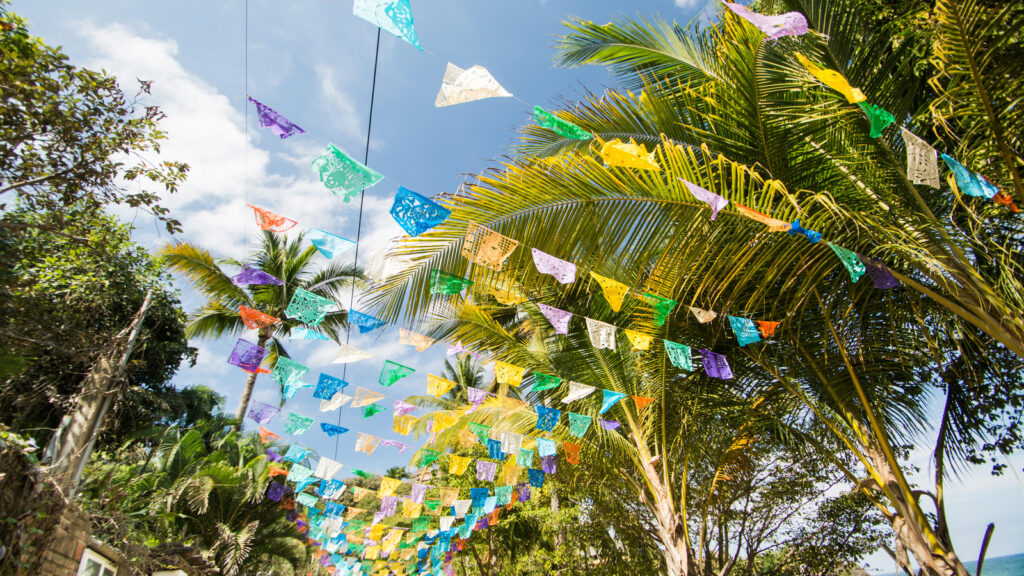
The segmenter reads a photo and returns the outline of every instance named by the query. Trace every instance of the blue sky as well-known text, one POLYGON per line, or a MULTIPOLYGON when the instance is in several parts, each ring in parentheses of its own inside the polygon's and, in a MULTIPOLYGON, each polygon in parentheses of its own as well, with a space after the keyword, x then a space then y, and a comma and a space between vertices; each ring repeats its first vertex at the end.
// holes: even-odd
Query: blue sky
MULTIPOLYGON (((150 102, 161 106, 168 116, 163 125, 169 136, 163 155, 193 166, 188 183, 165 203, 184 224, 183 239, 199 244, 219 256, 241 257, 256 232, 247 201, 347 238, 356 237, 358 200, 348 205, 326 191, 314 177, 309 164, 330 142, 361 159, 366 134, 376 28, 351 14, 351 0, 249 0, 247 44, 244 2, 84 0, 14 0, 12 10, 30 19, 32 31, 52 44, 61 44, 77 64, 104 68, 118 76, 127 90, 134 90, 133 77, 155 81, 150 102), (256 127, 254 108, 244 114, 247 93, 281 112, 308 132, 284 141, 256 127)), ((425 53, 388 34, 382 34, 369 164, 388 179, 367 191, 359 261, 403 232, 386 213, 399 184, 429 196, 456 190, 467 175, 497 165, 509 152, 517 128, 530 120, 530 106, 514 99, 495 99, 438 109, 433 106, 447 60, 461 67, 485 66, 507 90, 528 103, 552 109, 615 84, 603 68, 557 69, 552 62, 554 37, 564 30, 561 22, 572 15, 603 23, 619 16, 657 15, 685 22, 712 9, 706 0, 520 0, 500 2, 465 0, 413 0, 416 27, 425 53)), ((353 429, 337 446, 316 428, 292 440, 352 467, 381 472, 393 465, 407 465, 412 454, 382 447, 371 457, 353 452, 356 430, 407 441, 391 431, 391 402, 424 391, 427 372, 438 372, 444 356, 442 345, 421 353, 399 343, 397 326, 366 335, 352 334, 352 345, 372 351, 376 357, 349 366, 347 381, 386 393, 388 411, 364 421, 357 409, 340 408, 341 424, 353 429), (383 390, 375 383, 384 358, 417 368, 416 373, 383 390)), ((981 468, 947 487, 947 501, 956 548, 967 559, 975 558, 986 522, 997 522, 990 557, 1024 551, 1024 490, 1011 475, 993 479, 981 468)), ((200 341, 198 366, 178 372, 177 385, 207 384, 226 396, 226 408, 233 413, 245 378, 225 361, 232 343, 200 341)), ((310 367, 310 383, 320 371, 341 377, 341 365, 332 365, 334 347, 310 342, 292 342, 288 352, 310 367)), ((136 224, 138 240, 154 247, 170 239, 144 214, 121 212, 136 224)), ((319 413, 311 388, 300 391, 284 408, 335 423, 340 413, 319 413)), ((279 386, 264 375, 257 383, 254 399, 277 403, 279 386)), ((187 308, 199 304, 186 284, 181 286, 187 308)), ((891 570, 891 562, 877 554, 871 566, 891 570)), ((280 434, 285 419, 282 414, 269 427, 280 434)), ((928 475, 926 454, 916 460, 928 475)))

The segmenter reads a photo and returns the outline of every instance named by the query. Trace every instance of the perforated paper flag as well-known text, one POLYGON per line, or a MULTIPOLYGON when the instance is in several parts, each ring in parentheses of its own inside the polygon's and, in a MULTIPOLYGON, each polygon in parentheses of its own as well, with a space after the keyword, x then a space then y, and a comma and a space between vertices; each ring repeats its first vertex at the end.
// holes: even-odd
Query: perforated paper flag
POLYGON ((384 407, 377 404, 372 404, 363 407, 363 419, 369 418, 385 410, 384 407))
POLYGON ((679 343, 663 340, 663 344, 667 355, 670 361, 675 367, 687 370, 693 370, 691 351, 690 347, 679 343))
POLYGON ((725 2, 725 5, 735 13, 755 26, 773 40, 784 36, 801 35, 808 31, 808 25, 805 17, 799 12, 790 12, 779 15, 765 15, 754 12, 745 6, 737 3, 725 2))
POLYGON ((749 319, 729 315, 728 318, 732 329, 740 346, 745 346, 749 344, 759 342, 760 340, 760 335, 753 322, 749 319))
POLYGON ((816 243, 821 240, 822 235, 818 232, 804 228, 799 219, 790 224, 790 228, 787 234, 795 236, 804 236, 811 244, 816 243))
POLYGON ((257 268, 244 265, 239 273, 230 278, 233 285, 282 285, 283 281, 257 268))
POLYGON ((434 462, 439 457, 441 452, 425 448, 421 448, 416 466, 420 468, 424 468, 434 462))
POLYGON ((286 383, 283 384, 282 394, 282 398, 286 400, 292 398, 299 389, 312 387, 312 384, 307 383, 300 380, 286 383))
POLYGON ((699 200, 709 205, 712 210, 711 221, 715 220, 719 211, 728 205, 729 201, 723 197, 712 192, 702 187, 681 178, 679 178, 686 186, 690 192, 699 200))
POLYGON ((759 332, 763 338, 769 338, 773 337, 780 322, 776 321, 766 321, 758 320, 756 323, 759 332))
POLYGON ((397 223, 411 236, 417 236, 444 222, 450 216, 451 211, 434 201, 407 188, 400 187, 395 197, 390 213, 397 223))
POLYGON ((350 310, 348 316, 349 322, 357 326, 361 334, 376 330, 386 325, 384 321, 367 314, 354 310, 350 310))
POLYGON ((606 165, 610 166, 650 170, 662 170, 656 160, 654 151, 648 153, 643 144, 637 144, 631 139, 627 144, 618 139, 614 139, 603 144, 600 153, 606 165))
POLYGON ((586 322, 591 343, 594 348, 599 349, 615 349, 616 344, 615 342, 616 326, 598 321, 590 318, 586 318, 586 322))
MULTIPOLYGON (((469 464, 472 460, 472 458, 453 455, 449 459, 449 474, 460 475, 464 473, 469 464)), ((457 497, 457 490, 455 491, 455 497, 457 497)))
POLYGON ((324 400, 330 400, 335 394, 348 386, 347 382, 339 378, 334 377, 327 374, 321 373, 318 380, 318 383, 313 393, 313 397, 324 400))
POLYGON ((361 452, 371 456, 380 442, 380 438, 372 435, 359 432, 357 438, 355 449, 357 452, 361 452))
POLYGON ((485 401, 489 397, 494 395, 484 390, 472 387, 467 387, 467 402, 478 405, 485 401))
POLYGON ((399 380, 415 372, 415 369, 411 368, 390 360, 387 360, 383 366, 379 378, 379 384, 383 386, 390 386, 399 380))
POLYGON ((541 438, 536 439, 538 455, 542 457, 552 456, 556 454, 556 444, 553 440, 541 438))
POLYGON ((318 326, 327 313, 335 309, 335 303, 328 299, 317 295, 301 288, 296 289, 284 313, 290 318, 299 320, 310 326, 318 326))
POLYGON ((412 426, 418 421, 417 417, 409 415, 398 415, 396 414, 393 421, 393 430, 397 433, 403 435, 407 435, 411 433, 412 426))
POLYGON ((506 454, 518 454, 522 444, 523 435, 507 431, 500 432, 499 438, 501 445, 501 450, 506 454))
POLYGON ((925 141, 906 129, 901 127, 901 133, 906 150, 907 158, 907 177, 915 184, 922 184, 938 189, 941 185, 938 162, 937 151, 925 141))
POLYGON ((248 372, 256 372, 259 368, 262 361, 267 356, 267 351, 257 345, 240 338, 237 342, 228 360, 229 364, 239 367, 248 372))
POLYGON ((619 428, 621 425, 618 421, 612 420, 598 419, 598 422, 602 428, 608 431, 613 431, 619 428))
POLYGON ((534 372, 534 383, 530 389, 534 392, 555 388, 561 385, 562 379, 558 377, 538 372, 534 372))
POLYGON ((654 310, 655 314, 655 322, 657 326, 663 325, 669 315, 678 303, 674 300, 648 293, 644 293, 644 297, 654 310))
POLYGON ((879 138, 882 134, 883 130, 895 121, 895 117, 890 113, 879 106, 865 102, 860 102, 858 105, 869 119, 870 125, 870 136, 873 138, 879 138))
POLYGON ((563 444, 566 459, 569 463, 574 465, 579 464, 582 445, 567 442, 563 444))
POLYGON ((414 346, 417 351, 422 352, 426 350, 436 342, 436 340, 427 336, 413 332, 404 328, 400 328, 399 333, 399 342, 403 344, 414 346))
POLYGON ((633 350, 645 351, 648 350, 655 337, 632 330, 625 329, 624 332, 632 346, 633 350))
POLYGON ((307 233, 307 238, 320 253, 327 259, 331 259, 344 253, 356 246, 356 242, 319 229, 310 229, 307 233))
POLYGON ((543 470, 530 468, 528 471, 528 475, 530 486, 538 489, 542 488, 544 483, 545 473, 543 470))
POLYGON ((382 477, 379 487, 378 493, 378 497, 382 498, 386 496, 390 496, 394 494, 395 490, 401 485, 402 480, 388 477, 382 477))
POLYGON ((859 256, 864 264, 868 273, 877 289, 890 289, 899 285, 899 281, 894 277, 883 261, 863 256, 859 256))
POLYGON ((543 456, 541 458, 541 470, 547 474, 553 474, 557 473, 557 457, 556 453, 551 455, 543 456))
POLYGON ((259 426, 259 435, 261 442, 267 443, 270 439, 280 439, 280 436, 263 427, 264 426, 259 426))
POLYGON ((291 412, 288 416, 284 431, 288 434, 300 435, 305 433, 313 423, 313 419, 291 412))
POLYGON ((280 355, 270 376, 281 385, 286 387, 297 385, 309 370, 309 368, 289 358, 280 355))
POLYGON ((577 269, 574 263, 559 259, 534 248, 531 251, 536 268, 540 273, 552 275, 559 283, 566 284, 574 283, 577 269))
POLYGON ((430 293, 434 294, 453 295, 458 294, 465 288, 473 285, 473 281, 432 268, 430 280, 430 293))
POLYGON ((342 469, 343 465, 340 463, 329 458, 321 457, 318 462, 314 475, 319 478, 326 480, 330 480, 342 469))
POLYGON ((495 361, 494 366, 494 370, 496 381, 500 384, 515 387, 519 387, 522 383, 523 374, 525 369, 516 365, 499 361, 495 361))
POLYGON ((354 494, 353 498, 355 502, 359 502, 366 497, 371 495, 375 493, 371 490, 357 486, 352 486, 353 494, 354 494))
POLYGON ((335 358, 331 363, 338 364, 343 364, 358 361, 372 357, 372 354, 361 350, 352 346, 343 343, 339 344, 339 348, 335 358))
POLYGON ((287 480, 298 483, 307 479, 311 476, 313 471, 308 467, 298 464, 293 464, 289 471, 287 480))
POLYGON ((599 414, 603 414, 620 400, 626 396, 625 394, 618 392, 605 389, 606 390, 602 390, 603 395, 602 400, 602 405, 599 414))
POLYGON ((997 187, 989 182, 979 174, 969 170, 953 158, 945 154, 941 154, 941 157, 953 173, 957 187, 961 193, 976 197, 991 198, 996 195, 999 191, 997 187))
POLYGON ((487 441, 488 452, 489 458, 497 460, 504 460, 506 456, 501 449, 501 444, 500 440, 493 438, 489 438, 487 441))
POLYGON ((420 46, 414 25, 412 12, 409 0, 354 0, 353 7, 353 14, 408 42, 419 50, 424 49, 420 46))
POLYGON ((523 467, 527 467, 531 466, 533 461, 534 451, 523 448, 521 448, 516 456, 516 462, 518 466, 523 467))
POLYGON ((302 327, 296 327, 290 335, 291 338, 296 339, 319 341, 329 341, 329 338, 318 332, 302 327))
POLYGON ((490 286, 489 290, 490 294, 500 303, 509 306, 517 305, 527 301, 527 297, 509 283, 503 282, 499 285, 490 286))
POLYGON ((343 194, 342 200, 347 203, 359 192, 374 185, 382 179, 382 175, 348 156, 333 144, 328 144, 327 148, 323 154, 313 161, 312 165, 315 172, 324 186, 336 194, 343 194))
POLYGON ((473 263, 489 268, 495 271, 501 271, 505 261, 520 243, 515 240, 507 237, 487 228, 470 221, 462 245, 462 255, 473 263))
POLYGON ((737 203, 733 203, 733 206, 745 217, 756 221, 766 225, 771 232, 787 232, 790 228, 790 223, 782 220, 777 219, 756 211, 737 203))
POLYGON ((343 427, 328 423, 320 423, 320 426, 323 432, 324 432, 330 437, 332 437, 348 432, 348 429, 343 427))
POLYGON ((691 306, 688 308, 698 321, 698 322, 704 324, 713 321, 717 317, 717 313, 709 310, 705 310, 691 306))
POLYGON ((553 131, 564 138, 582 140, 588 140, 594 137, 591 133, 570 122, 560 118, 538 106, 534 108, 534 118, 540 125, 553 131))
POLYGON ((394 408, 394 413, 396 417, 405 415, 410 413, 416 409, 416 406, 405 402, 400 400, 396 400, 393 406, 394 408))
POLYGON ((593 272, 591 272, 591 276, 596 280, 601 287, 604 295, 612 310, 616 312, 620 311, 624 298, 629 289, 627 285, 593 272))
POLYGON ((568 415, 569 419, 569 427, 571 435, 578 438, 583 436, 589 428, 592 421, 592 417, 570 412, 568 415))
POLYGON ((433 413, 432 430, 435 433, 439 433, 454 425, 458 419, 456 415, 453 411, 437 411, 433 413))
POLYGON ((635 404, 638 411, 642 410, 644 408, 654 401, 654 399, 647 397, 634 395, 630 397, 633 399, 635 404))
POLYGON ((733 374, 725 356, 723 355, 704 350, 699 350, 702 357, 702 363, 706 374, 710 377, 721 379, 731 379, 733 374))
POLYGON ((513 95, 504 89, 483 66, 475 66, 464 70, 448 61, 439 93, 435 101, 435 107, 442 107, 494 97, 512 97, 513 95))
POLYGON ((295 444, 291 444, 288 449, 284 457, 284 459, 294 463, 298 463, 302 461, 310 454, 310 450, 302 447, 295 444))
POLYGON ((439 398, 445 394, 454 387, 457 383, 447 379, 432 375, 428 375, 427 390, 429 394, 438 398, 439 398))
POLYGON ((281 216, 262 208, 251 205, 246 205, 254 210, 256 222, 260 229, 280 233, 286 232, 297 225, 297 221, 281 216))
POLYGON ((848 272, 851 282, 856 283, 867 270, 864 265, 855 253, 851 251, 832 243, 828 243, 829 246, 839 259, 848 272))
POLYGON ((567 334, 569 322, 574 314, 542 303, 537 304, 540 311, 554 328, 556 333, 561 334, 567 334))
POLYGON ((535 407, 538 417, 536 425, 537 429, 544 431, 551 431, 557 425, 562 411, 544 406, 539 405, 535 407))
POLYGON ((337 392, 332 397, 330 400, 322 400, 318 409, 323 412, 329 411, 337 409, 352 400, 352 396, 337 392))
POLYGON ((248 412, 248 417, 261 425, 268 424, 279 412, 279 408, 262 402, 253 402, 248 412))
POLYGON ((260 128, 268 128, 282 139, 285 139, 291 136, 306 133, 303 129, 290 121, 285 117, 268 106, 249 96, 247 100, 256 105, 257 110, 258 124, 260 128))
POLYGON ((497 468, 497 463, 484 460, 477 460, 476 464, 477 474, 476 479, 484 481, 493 481, 497 468))
POLYGON ((351 406, 353 408, 358 408, 372 404, 380 400, 385 399, 383 395, 372 391, 362 387, 357 387, 351 406))
POLYGON ((319 489, 319 493, 322 498, 331 499, 342 497, 346 485, 341 480, 331 480, 328 482, 322 483, 319 489))
POLYGON ((518 481, 518 478, 522 468, 516 464, 514 460, 510 459, 503 464, 501 472, 499 476, 499 481, 504 484, 513 484, 518 481))
POLYGON ((596 388, 592 386, 590 386, 577 382, 569 381, 569 392, 564 399, 563 397, 562 403, 568 404, 575 401, 583 398, 595 392, 596 388))
POLYGON ((469 425, 470 430, 476 435, 480 443, 487 444, 489 437, 491 427, 486 425, 474 422, 470 422, 469 425))
POLYGON ((801 64, 814 76, 824 84, 844 95, 847 99, 849 103, 855 104, 866 100, 866 96, 858 88, 852 87, 843 75, 835 70, 825 69, 818 66, 801 54, 797 53, 796 57, 801 64))

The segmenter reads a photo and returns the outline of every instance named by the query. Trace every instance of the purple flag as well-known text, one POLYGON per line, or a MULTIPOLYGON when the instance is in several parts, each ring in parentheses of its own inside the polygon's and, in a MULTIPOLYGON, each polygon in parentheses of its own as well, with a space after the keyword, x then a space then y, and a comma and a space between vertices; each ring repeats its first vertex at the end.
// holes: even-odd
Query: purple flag
POLYGON ((387 447, 395 447, 399 449, 400 454, 403 453, 407 449, 411 447, 411 445, 397 441, 388 439, 382 439, 380 445, 387 447))
POLYGON ((556 473, 557 469, 557 455, 552 455, 548 456, 541 457, 542 468, 543 472, 547 474, 552 474, 556 473))
POLYGON ((718 212, 728 204, 728 200, 723 197, 713 193, 710 191, 690 182, 679 178, 685 184, 691 193, 699 200, 709 205, 712 210, 711 220, 714 221, 716 219, 718 212))
POLYGON ((271 449, 267 449, 265 451, 268 461, 275 462, 281 462, 283 459, 282 455, 271 449))
POLYGON ((468 402, 475 404, 480 404, 490 396, 492 396, 492 394, 486 391, 476 388, 472 387, 468 387, 467 392, 468 402))
POLYGON ((555 329, 556 333, 564 335, 568 333, 568 324, 573 315, 572 313, 546 305, 542 303, 537 304, 541 312, 548 320, 555 329))
POLYGON ((868 273, 877 289, 890 289, 899 285, 899 281, 894 277, 884 263, 880 260, 870 258, 862 255, 857 255, 864 264, 868 273))
POLYGON ((483 460, 477 460, 477 479, 484 481, 493 481, 497 467, 497 463, 483 460))
POLYGON ((479 358, 479 355, 472 351, 471 351, 464 346, 460 340, 456 344, 448 346, 446 354, 447 356, 451 356, 456 355, 462 353, 466 353, 475 358, 479 358))
POLYGON ((412 487, 410 497, 411 500, 416 503, 421 503, 423 502, 426 491, 430 486, 423 484, 415 483, 412 487))
POLYGON ((402 416, 408 414, 417 408, 413 405, 400 400, 396 400, 394 404, 394 417, 402 416))
POLYGON ((248 413, 248 417, 261 425, 265 425, 271 421, 279 412, 279 408, 262 402, 254 402, 248 413))
POLYGON ((533 248, 532 253, 536 268, 541 274, 549 274, 553 276, 562 284, 568 284, 575 281, 577 269, 576 265, 571 262, 562 260, 533 248))
POLYGON ((248 372, 256 372, 267 353, 266 350, 252 343, 240 338, 237 342, 228 360, 228 363, 239 367, 248 372))
POLYGON ((230 279, 234 285, 283 285, 283 281, 259 269, 244 265, 241 271, 230 279))
POLYGON ((751 11, 747 7, 737 3, 725 2, 726 6, 738 15, 757 27, 771 39, 777 39, 784 36, 805 34, 808 30, 808 24, 805 17, 799 12, 790 12, 779 15, 764 15, 751 11))
POLYGON ((602 428, 606 430, 611 431, 618 429, 622 425, 617 421, 613 420, 597 419, 602 428))
POLYGON ((283 498, 287 491, 286 484, 275 482, 269 484, 266 494, 267 498, 274 501, 279 501, 283 498))
POLYGON ((306 133, 305 131, 274 110, 249 96, 248 100, 256 105, 259 124, 260 128, 265 128, 269 127, 273 133, 278 135, 282 140, 294 135, 306 133))
POLYGON ((383 496, 381 504, 380 511, 388 516, 394 515, 396 511, 398 502, 401 500, 401 497, 396 495, 383 496))
POLYGON ((531 491, 529 483, 521 483, 517 485, 518 498, 520 502, 525 502, 531 500, 531 491))
POLYGON ((733 378, 733 374, 725 356, 720 354, 698 349, 701 354, 703 366, 706 373, 709 377, 721 379, 729 379, 733 378))

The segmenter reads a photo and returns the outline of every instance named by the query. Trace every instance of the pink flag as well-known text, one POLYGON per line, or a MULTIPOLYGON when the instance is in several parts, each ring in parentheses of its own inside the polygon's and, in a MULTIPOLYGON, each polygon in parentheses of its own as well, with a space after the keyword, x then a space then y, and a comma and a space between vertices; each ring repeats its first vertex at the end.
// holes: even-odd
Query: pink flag
POLYGON ((573 315, 572 313, 549 306, 542 303, 537 303, 538 307, 543 315, 547 318, 558 334, 567 334, 569 322, 573 315))
POLYGON ((719 211, 729 203, 727 199, 697 185, 680 178, 680 179, 687 187, 692 194, 699 200, 708 204, 713 211, 711 221, 715 220, 719 211))

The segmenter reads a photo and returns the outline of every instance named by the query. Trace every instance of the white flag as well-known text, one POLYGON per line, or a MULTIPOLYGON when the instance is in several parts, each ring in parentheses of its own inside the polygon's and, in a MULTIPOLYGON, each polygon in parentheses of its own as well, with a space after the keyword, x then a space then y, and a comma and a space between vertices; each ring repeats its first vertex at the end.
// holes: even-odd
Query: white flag
POLYGON ((568 395, 561 402, 567 404, 585 397, 595 392, 596 388, 592 386, 585 385, 577 382, 570 381, 569 383, 570 389, 568 395))
POLYGON ((443 107, 483 99, 495 97, 512 97, 513 95, 504 89, 485 68, 476 65, 465 71, 449 62, 445 72, 440 90, 435 101, 435 107, 443 107))
POLYGON ((588 332, 592 346, 598 349, 615 349, 615 342, 616 326, 591 319, 586 317, 588 332))

